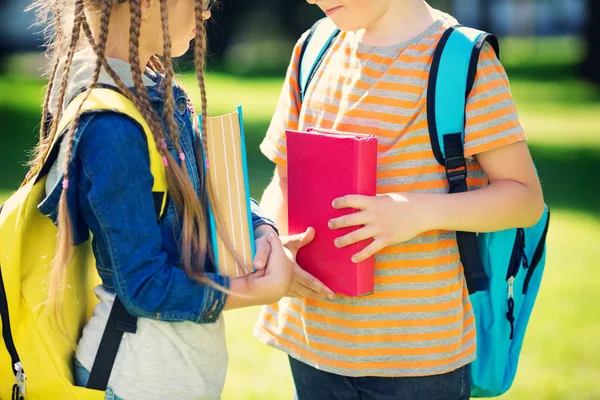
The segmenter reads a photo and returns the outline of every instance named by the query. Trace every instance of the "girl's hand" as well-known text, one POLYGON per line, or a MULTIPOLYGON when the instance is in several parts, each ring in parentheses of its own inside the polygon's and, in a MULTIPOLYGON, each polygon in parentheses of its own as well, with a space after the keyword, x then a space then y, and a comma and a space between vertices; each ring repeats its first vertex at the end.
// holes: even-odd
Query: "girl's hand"
POLYGON ((352 261, 356 263, 362 262, 388 246, 405 242, 429 230, 429 213, 427 209, 427 194, 413 193, 391 193, 372 197, 356 195, 350 195, 337 199, 332 203, 335 209, 351 208, 361 210, 355 213, 346 215, 329 221, 329 228, 333 230, 348 227, 361 226, 363 227, 335 240, 336 247, 341 248, 363 240, 372 239, 372 243, 363 250, 352 257, 352 261))
POLYGON ((270 253, 265 268, 257 272, 244 277, 233 279, 231 283, 232 295, 228 296, 225 310, 258 305, 271 304, 275 303, 285 296, 317 298, 327 297, 334 298, 333 292, 311 275, 301 269, 295 262, 296 254, 299 249, 312 241, 314 237, 314 229, 310 228, 303 234, 285 237, 281 240, 275 232, 269 233, 264 237, 270 249, 270 253), (283 239, 285 247, 282 243, 283 239))
POLYGON ((267 238, 270 233, 276 234, 272 227, 266 224, 262 224, 257 227, 254 231, 255 241, 255 247, 256 251, 255 256, 253 262, 253 266, 258 270, 264 269, 267 264, 269 256, 271 252, 271 246, 267 238))
POLYGON ((272 232, 265 237, 271 250, 266 266, 261 273, 253 274, 257 284, 255 286, 258 290, 256 294, 261 298, 263 304, 271 304, 280 300, 289 290, 293 276, 294 263, 290 259, 283 246, 280 239, 276 233, 272 232))

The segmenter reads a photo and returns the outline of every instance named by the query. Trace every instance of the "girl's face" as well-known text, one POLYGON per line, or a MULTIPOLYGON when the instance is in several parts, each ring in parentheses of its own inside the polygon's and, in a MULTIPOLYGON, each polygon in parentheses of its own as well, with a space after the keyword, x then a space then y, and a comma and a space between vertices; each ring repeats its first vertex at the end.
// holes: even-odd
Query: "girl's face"
MULTIPOLYGON (((194 7, 194 0, 168 0, 168 15, 169 29, 171 40, 171 52, 172 57, 177 57, 181 56, 187 52, 190 45, 190 41, 194 39, 196 25, 194 7)), ((145 45, 149 52, 153 54, 162 54, 163 50, 162 29, 160 6, 160 0, 145 0, 142 9, 142 16, 143 20, 141 30, 140 46, 145 45)), ((206 11, 202 14, 204 19, 208 19, 211 15, 210 11, 206 11)))
POLYGON ((355 31, 367 28, 375 24, 388 9, 394 0, 307 0, 308 3, 318 5, 334 23, 343 31, 355 31))

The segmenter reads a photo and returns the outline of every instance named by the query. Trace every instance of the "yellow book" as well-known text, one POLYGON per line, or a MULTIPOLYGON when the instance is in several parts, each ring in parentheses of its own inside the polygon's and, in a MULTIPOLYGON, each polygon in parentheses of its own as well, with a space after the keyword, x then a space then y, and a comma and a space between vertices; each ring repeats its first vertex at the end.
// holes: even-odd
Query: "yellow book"
MULTIPOLYGON (((241 106, 236 111, 225 115, 207 118, 206 124, 208 143, 207 156, 209 163, 209 172, 211 181, 215 187, 215 193, 226 228, 235 250, 241 257, 247 267, 251 268, 252 261, 255 253, 254 236, 252 221, 245 140, 241 106)), ((236 278, 245 275, 243 267, 237 264, 234 258, 227 250, 221 239, 216 233, 214 217, 211 210, 211 228, 214 252, 221 274, 236 278)))

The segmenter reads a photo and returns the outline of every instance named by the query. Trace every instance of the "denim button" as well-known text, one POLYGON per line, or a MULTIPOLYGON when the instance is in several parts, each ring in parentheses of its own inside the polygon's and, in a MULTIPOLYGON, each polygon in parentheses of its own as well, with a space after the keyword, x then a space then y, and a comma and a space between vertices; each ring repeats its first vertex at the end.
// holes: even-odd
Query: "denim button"
POLYGON ((186 98, 182 98, 178 100, 177 105, 177 109, 181 116, 185 115, 187 108, 187 103, 185 99, 186 98))

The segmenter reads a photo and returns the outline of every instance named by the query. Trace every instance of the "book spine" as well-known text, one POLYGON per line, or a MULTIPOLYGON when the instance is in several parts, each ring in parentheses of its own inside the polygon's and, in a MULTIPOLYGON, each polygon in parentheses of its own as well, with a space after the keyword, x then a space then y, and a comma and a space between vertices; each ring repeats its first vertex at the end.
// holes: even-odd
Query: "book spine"
MULTIPOLYGON (((356 158, 357 162, 356 167, 356 182, 355 186, 357 194, 372 196, 376 196, 376 172, 374 173, 377 169, 376 142, 369 140, 356 140, 356 158)), ((355 269, 356 273, 355 277, 356 291, 357 296, 372 294, 374 290, 374 283, 375 265, 374 256, 356 264, 355 269)), ((355 249, 354 254, 358 253, 368 246, 372 241, 368 240, 359 242, 354 245, 355 249)))

